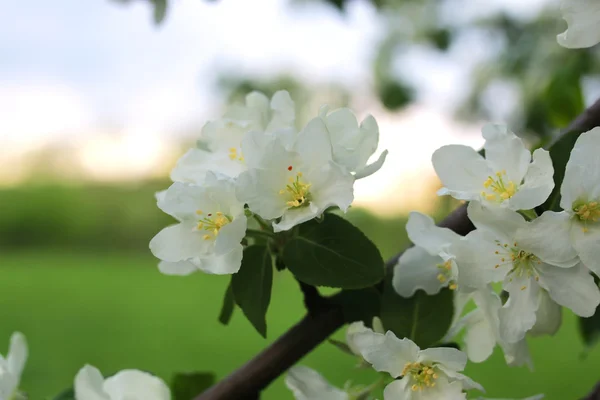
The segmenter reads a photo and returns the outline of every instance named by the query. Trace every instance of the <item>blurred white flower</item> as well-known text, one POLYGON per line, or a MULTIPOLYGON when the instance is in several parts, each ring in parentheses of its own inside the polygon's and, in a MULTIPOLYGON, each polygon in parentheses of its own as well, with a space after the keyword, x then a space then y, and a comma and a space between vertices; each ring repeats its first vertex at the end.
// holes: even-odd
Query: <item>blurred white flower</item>
POLYGON ((453 145, 444 146, 434 152, 432 159, 434 169, 445 187, 438 191, 438 195, 449 195, 460 200, 476 200, 491 206, 498 206, 515 210, 528 210, 540 205, 548 198, 554 186, 552 162, 548 152, 542 149, 535 150, 532 156, 521 140, 505 126, 488 124, 481 130, 486 141, 484 146, 485 152, 485 159, 469 146, 453 145))
MULTIPOLYGON (((237 194, 239 199, 248 204, 249 210, 268 220, 281 219, 272 223, 276 232, 288 230, 297 225, 319 216, 329 207, 336 206, 345 212, 353 200, 353 191, 354 177, 347 171, 332 161, 329 141, 323 121, 319 119, 313 119, 299 134, 292 148, 288 149, 279 137, 269 141, 260 153, 260 158, 255 163, 256 167, 241 174, 237 181, 237 194)), ((245 141, 242 150, 246 153, 245 141)))
POLYGON ((21 377, 28 355, 28 348, 25 336, 21 332, 16 332, 12 334, 8 351, 6 358, 5 358, 0 355, 0 400, 11 400, 17 393, 21 377))
MULTIPOLYGON (((545 259, 523 244, 522 240, 530 236, 532 226, 517 212, 501 208, 488 208, 477 202, 471 202, 468 207, 468 215, 477 229, 470 233, 452 248, 462 272, 458 278, 460 288, 483 289, 488 283, 503 281, 503 287, 510 295, 508 300, 499 312, 500 324, 500 336, 504 342, 515 343, 523 339, 527 331, 531 330, 536 322, 536 312, 540 306, 544 289, 554 302, 569 308, 578 315, 588 317, 594 314, 596 307, 600 302, 600 293, 592 277, 576 257, 562 263, 545 259)), ((554 246, 554 240, 547 240, 547 246, 554 246)))
POLYGON ((294 104, 287 91, 277 91, 270 102, 266 96, 258 92, 253 92, 247 95, 245 105, 235 105, 231 107, 221 120, 208 122, 203 128, 200 142, 203 148, 193 148, 182 156, 171 173, 171 177, 173 181, 200 183, 207 171, 214 171, 235 178, 242 172, 248 169, 247 157, 242 153, 242 141, 249 132, 255 132, 271 134, 277 130, 279 135, 293 137, 295 120, 294 104))
POLYGON ((170 388, 159 378, 148 373, 137 370, 123 370, 112 376, 105 379, 97 368, 90 365, 85 365, 77 374, 74 382, 75 400, 171 400, 170 388))
POLYGON ((581 134, 571 152, 569 160, 566 166, 564 178, 561 188, 561 197, 560 206, 565 211, 559 212, 546 211, 538 218, 533 221, 529 234, 520 240, 541 257, 562 262, 578 256, 585 266, 597 274, 600 274, 600 159, 598 155, 600 151, 600 126, 588 132, 581 134))
POLYGON ((325 123, 327 133, 330 140, 333 160, 340 165, 355 173, 356 179, 364 178, 378 171, 382 166, 387 155, 387 150, 384 151, 374 163, 367 165, 369 158, 373 155, 377 148, 379 140, 379 129, 376 120, 370 115, 365 118, 359 126, 358 121, 350 109, 346 108, 337 109, 330 113, 328 106, 323 106, 320 111, 319 116, 325 123))
POLYGON ((448 286, 452 289, 456 289, 456 281, 458 274, 458 268, 451 253, 451 246, 456 242, 461 240, 461 236, 446 228, 437 227, 434 222, 429 216, 416 212, 411 212, 406 227, 409 238, 415 246, 406 250, 399 259, 394 269, 393 286, 397 293, 404 297, 411 297, 417 289, 423 289, 428 295, 437 294, 442 287, 448 286))
POLYGON ((244 204, 237 200, 234 182, 229 178, 208 172, 202 186, 191 184, 176 182, 163 194, 158 197, 158 205, 163 211, 177 219, 179 223, 163 229, 150 241, 150 249, 155 256, 160 259, 159 269, 165 274, 186 275, 198 270, 214 274, 232 274, 240 269, 243 249, 241 243, 246 231, 247 221, 244 211, 244 204))
POLYGON ((354 343, 366 361, 372 364, 373 368, 378 371, 388 372, 393 378, 403 377, 391 383, 385 388, 384 395, 385 400, 407 399, 405 400, 467 399, 462 390, 476 389, 483 391, 481 386, 466 376, 460 373, 465 368, 467 361, 467 356, 459 350, 452 348, 433 348, 422 350, 413 342, 407 338, 399 339, 389 330, 386 335, 367 330, 353 335, 354 343))
POLYGON ((350 396, 344 391, 333 386, 328 382, 316 371, 304 366, 295 366, 290 369, 287 374, 285 380, 285 384, 293 393, 296 400, 350 400, 350 396))
POLYGON ((560 45, 569 48, 584 48, 593 46, 600 42, 600 3, 596 0, 563 0, 561 6, 561 12, 564 19, 568 25, 568 29, 557 36, 557 40, 560 45))

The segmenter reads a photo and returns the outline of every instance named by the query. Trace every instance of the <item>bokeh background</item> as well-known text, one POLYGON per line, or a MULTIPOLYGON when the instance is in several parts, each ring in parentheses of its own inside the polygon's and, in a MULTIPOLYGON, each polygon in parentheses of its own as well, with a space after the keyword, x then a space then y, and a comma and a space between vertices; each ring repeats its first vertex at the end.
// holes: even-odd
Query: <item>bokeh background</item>
MULTIPOLYGON (((381 127, 380 149, 390 149, 388 160, 380 173, 357 183, 355 206, 348 215, 389 257, 406 245, 405 214, 413 208, 441 218, 457 204, 434 196, 439 184, 429 163, 431 153, 442 144, 459 143, 480 147, 479 129, 485 121, 506 122, 532 145, 547 142, 600 94, 600 63, 597 50, 565 50, 556 45, 555 36, 567 27, 561 19, 557 0, 238 0, 26 1, 2 0, 0 30, 0 352, 4 353, 11 331, 20 330, 28 336, 31 352, 22 385, 33 400, 48 398, 70 385, 79 367, 89 362, 108 374, 124 368, 146 369, 168 380, 176 371, 214 371, 221 378, 272 342, 303 315, 301 294, 288 272, 276 273, 271 305, 268 314, 268 339, 261 339, 237 309, 228 328, 216 322, 228 278, 198 274, 187 277, 161 276, 147 247, 150 238, 172 221, 156 208, 153 193, 169 186, 168 173, 179 156, 193 143, 206 119, 219 117, 228 101, 237 101, 254 88, 268 93, 287 88, 297 102, 300 121, 317 114, 320 103, 352 107, 359 115, 374 114, 381 127)), ((482 364, 468 366, 468 374, 487 388, 489 397, 522 397, 542 392, 551 400, 578 399, 600 379, 600 349, 586 349, 578 334, 576 317, 566 312, 558 335, 530 340, 536 371, 506 366, 499 352, 482 364)), ((374 374, 353 369, 356 361, 326 342, 301 362, 319 370, 333 383, 342 386, 346 380, 368 382, 374 374)), ((291 399, 280 378, 263 395, 266 400, 291 399)))

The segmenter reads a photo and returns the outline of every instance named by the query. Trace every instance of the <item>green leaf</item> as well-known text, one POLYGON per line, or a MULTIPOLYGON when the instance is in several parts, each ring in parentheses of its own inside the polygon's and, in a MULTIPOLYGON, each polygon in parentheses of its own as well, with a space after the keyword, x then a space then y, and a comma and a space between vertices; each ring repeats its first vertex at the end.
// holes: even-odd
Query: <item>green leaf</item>
POLYGON ((342 306, 345 322, 350 323, 357 321, 363 321, 367 326, 371 326, 373 317, 380 315, 381 294, 375 289, 371 287, 369 288, 354 290, 344 290, 332 297, 332 301, 342 306))
POLYGON ((162 23, 166 15, 167 7, 167 0, 152 0, 152 1, 154 5, 154 21, 157 25, 162 23))
POLYGON ((377 247, 357 228, 346 220, 334 214, 325 214, 323 222, 310 221, 299 226, 299 235, 288 242, 284 248, 283 255, 286 266, 299 280, 314 286, 322 286, 337 287, 347 289, 358 289, 372 286, 380 281, 384 276, 384 263, 377 247))
POLYGON ((173 400, 191 400, 210 387, 215 383, 215 376, 213 373, 201 372, 194 372, 190 373, 177 373, 172 380, 171 389, 173 400))
POLYGON ((219 317, 219 322, 224 325, 228 325, 228 324, 231 319, 234 309, 235 305, 235 301, 232 288, 231 282, 228 286, 224 296, 223 302, 221 310, 219 317))
POLYGON ((65 390, 52 399, 54 400, 75 400, 75 394, 73 388, 70 388, 65 390))
POLYGON ((452 290, 444 288, 438 294, 431 296, 419 289, 411 298, 404 298, 398 295, 393 288, 390 276, 385 283, 381 306, 381 320, 386 330, 391 330, 400 338, 409 338, 422 348, 427 348, 440 341, 450 328, 454 311, 452 290))
POLYGON ((564 177, 566 165, 570 157, 571 151, 581 132, 576 131, 572 131, 561 136, 555 143, 550 146, 549 150, 554 169, 554 175, 555 187, 547 200, 541 207, 543 211, 549 210, 554 211, 560 211, 560 197, 561 199, 560 190, 564 177))
POLYGON ((270 302, 273 274, 272 257, 267 247, 262 245, 255 245, 245 248, 240 271, 232 276, 232 289, 235 300, 251 323, 262 336, 266 338, 266 321, 265 317, 270 302))

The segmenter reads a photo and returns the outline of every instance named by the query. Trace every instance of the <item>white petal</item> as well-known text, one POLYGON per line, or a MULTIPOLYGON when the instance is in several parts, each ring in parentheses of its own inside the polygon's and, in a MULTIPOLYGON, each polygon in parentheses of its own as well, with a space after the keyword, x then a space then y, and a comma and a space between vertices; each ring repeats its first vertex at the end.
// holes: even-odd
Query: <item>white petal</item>
MULTIPOLYGON (((470 361, 477 363, 487 360, 491 355, 496 345, 496 333, 493 327, 488 320, 487 320, 481 316, 467 326, 464 338, 465 347, 465 351, 470 361)), ((471 312, 474 313, 481 313, 480 309, 471 312)), ((469 317, 468 314, 465 318, 469 317)))
POLYGON ((500 337, 506 342, 511 343, 515 343, 521 340, 525 337, 525 333, 533 327, 536 321, 536 312, 539 305, 538 298, 540 288, 532 276, 528 278, 524 276, 520 277, 510 275, 506 280, 503 288, 509 292, 509 299, 499 311, 500 327, 500 337))
POLYGON ((527 222, 525 221, 524 217, 515 211, 506 208, 494 207, 489 207, 479 202, 470 202, 467 209, 469 218, 473 223, 477 229, 487 230, 495 234, 499 239, 503 239, 510 243, 514 237, 517 230, 527 226, 527 222))
POLYGON ((163 380, 151 374, 137 370, 124 370, 106 379, 104 386, 104 390, 110 395, 111 399, 146 400, 171 400, 170 390, 163 380))
POLYGON ((561 10, 563 17, 568 25, 568 29, 557 36, 557 40, 560 45, 569 48, 584 48, 593 46, 600 41, 600 4, 594 0, 562 0, 561 10))
POLYGON ((572 226, 571 233, 572 243, 580 258, 584 265, 596 274, 600 274, 600 223, 596 222, 587 225, 585 232, 583 224, 575 223, 572 226))
POLYGON ((104 378, 98 369, 90 365, 86 365, 81 369, 80 369, 75 378, 74 384, 75 400, 111 400, 108 394, 103 390, 104 378))
POLYGON ((463 371, 467 363, 467 357, 465 353, 455 348, 435 347, 437 348, 429 348, 419 352, 417 362, 429 362, 442 364, 446 369, 454 371, 463 371))
POLYGON ((290 127, 293 127, 295 120, 295 105, 288 92, 283 90, 281 91, 277 91, 272 97, 270 106, 273 112, 272 113, 271 120, 266 129, 268 132, 272 132, 278 129, 290 127))
POLYGON ((229 252, 222 255, 211 254, 210 256, 204 257, 199 260, 200 264, 200 269, 204 272, 211 274, 222 275, 235 273, 240 270, 243 253, 243 246, 240 244, 229 252))
POLYGON ((493 172, 488 166, 485 160, 473 149, 469 147, 460 145, 448 145, 440 148, 433 153, 432 160, 434 168, 444 187, 437 193, 440 195, 448 194, 455 198, 462 200, 479 200, 481 191, 484 189, 483 184, 486 180, 493 172))
POLYGON ((573 209, 573 203, 579 200, 588 201, 598 200, 600 197, 600 157, 597 156, 600 152, 600 127, 596 127, 590 131, 580 135, 574 147, 571 152, 569 160, 566 166, 564 179, 561 188, 561 200, 560 205, 564 210, 569 211, 573 209))
POLYGON ((546 211, 539 217, 517 231, 514 237, 520 248, 534 254, 546 263, 562 267, 569 267, 577 264, 577 254, 571 243, 570 235, 571 231, 571 222, 569 214, 562 212, 558 213, 550 211, 546 211))
POLYGON ((16 332, 11 335, 9 348, 6 360, 8 367, 8 371, 16 378, 17 384, 19 382, 28 357, 28 348, 25 336, 21 332, 16 332))
POLYGON ((529 166, 531 159, 531 154, 525 146, 520 138, 510 131, 503 125, 486 124, 482 130, 483 136, 486 140, 484 147, 486 160, 492 165, 494 172, 506 170, 506 175, 509 181, 513 181, 516 185, 520 184, 529 166))
POLYGON ((388 331, 385 335, 368 331, 361 333, 354 334, 354 344, 367 362, 371 363, 375 370, 380 371, 388 372, 392 377, 397 378, 402 374, 403 369, 408 362, 415 362, 418 356, 419 348, 416 344, 407 338, 399 339, 395 336, 393 332, 388 331))
POLYGON ((328 163, 333 160, 331 143, 328 130, 324 122, 321 118, 317 117, 311 120, 298 135, 294 148, 300 155, 306 165, 317 167, 328 163))
POLYGON ((447 375, 450 381, 459 382, 461 386, 464 390, 468 390, 475 389, 485 393, 484 389, 481 385, 470 378, 442 364, 437 366, 443 373, 447 375))
POLYGON ((209 241, 203 239, 203 232, 194 230, 194 225, 187 223, 182 223, 163 228, 151 241, 149 246, 154 256, 164 261, 175 262, 186 260, 203 255, 208 251, 209 241))
POLYGON ((431 255, 421 247, 413 247, 406 250, 401 256, 394 268, 393 287, 399 295, 406 298, 410 297, 419 289, 423 289, 427 294, 432 295, 438 293, 445 284, 441 282, 437 278, 440 273, 439 265, 444 263, 443 259, 436 255, 431 255))
POLYGON ((411 389, 409 385, 408 386, 409 380, 406 378, 404 378, 399 380, 395 380, 387 385, 384 390, 384 400, 412 400, 411 389))
POLYGON ((511 267, 507 262, 502 262, 500 258, 504 255, 495 253, 501 248, 497 245, 495 236, 487 231, 476 230, 471 232, 463 239, 455 244, 452 248, 458 267, 458 286, 460 290, 473 290, 482 289, 486 287, 488 283, 497 282, 502 280, 511 267))
POLYGON ((280 232, 288 230, 302 223, 310 220, 320 215, 324 212, 325 208, 320 208, 315 205, 313 201, 307 206, 303 207, 294 209, 289 209, 285 211, 282 218, 280 222, 273 222, 274 232, 280 232))
POLYGON ((237 181, 237 195, 240 200, 248 204, 251 211, 266 219, 274 219, 282 216, 287 207, 285 198, 279 194, 279 190, 285 188, 286 181, 284 175, 283 179, 273 178, 270 171, 259 169, 253 169, 241 174, 237 181))
POLYGON ((246 233, 247 223, 247 218, 242 214, 233 219, 232 221, 221 228, 215 240, 215 244, 214 251, 217 256, 225 254, 236 248, 239 246, 246 233))
POLYGON ((383 165, 385 161, 388 154, 388 150, 384 150, 380 155, 376 161, 372 163, 367 165, 363 168, 356 171, 355 175, 355 179, 361 179, 369 176, 373 174, 379 170, 383 165))
POLYGON ((332 162, 312 171, 306 175, 307 180, 312 184, 310 191, 312 198, 311 203, 313 203, 322 211, 332 206, 336 206, 345 212, 348 208, 354 199, 353 185, 355 180, 353 176, 337 165, 332 162))
POLYGON ((515 343, 502 343, 500 344, 503 350, 506 363, 510 366, 520 366, 527 365, 531 371, 533 369, 533 365, 527 344, 526 339, 523 339, 515 343))
POLYGON ((348 400, 349 396, 341 390, 333 386, 328 382, 317 372, 307 367, 301 366, 295 366, 290 369, 287 374, 285 380, 285 384, 293 393, 296 400, 348 400))
POLYGON ((187 261, 171 262, 161 261, 158 266, 159 271, 165 275, 186 276, 199 270, 201 268, 193 262, 186 260, 187 261))
POLYGON ((367 327, 366 327, 362 321, 358 321, 350 324, 346 331, 346 342, 348 346, 355 355, 361 356, 360 351, 357 347, 354 342, 354 336, 355 334, 367 331, 372 331, 367 327))
POLYGON ((449 382, 442 380, 438 380, 434 388, 429 388, 423 391, 419 400, 437 400, 441 399, 448 400, 465 400, 467 399, 466 395, 463 391, 463 383, 459 381, 449 382))
POLYGON ((442 251, 443 247, 447 246, 460 240, 461 236, 447 228, 441 228, 437 226, 432 218, 424 214, 414 211, 410 213, 406 226, 406 230, 409 238, 414 244, 424 249, 432 255, 439 255, 442 251))
POLYGON ((576 314, 583 317, 589 317, 593 315, 600 301, 600 291, 595 283, 593 278, 582 264, 572 268, 566 269, 554 267, 543 263, 538 269, 540 286, 547 290, 551 298, 559 304, 571 309, 576 314))
POLYGON ((562 322, 562 307, 552 300, 547 291, 541 290, 539 297, 539 306, 536 315, 536 322, 532 329, 527 333, 532 336, 545 335, 554 335, 558 330, 562 322))
POLYGON ((178 182, 174 182, 160 197, 157 197, 157 205, 162 211, 180 220, 197 219, 196 211, 200 209, 206 209, 206 197, 204 189, 201 186, 178 182))
POLYGON ((533 161, 529 166, 524 178, 524 183, 520 186, 518 191, 509 200, 509 207, 514 210, 525 210, 532 209, 542 204, 547 200, 553 189, 555 184, 553 179, 554 171, 552 161, 548 151, 541 149, 536 149, 533 154, 533 161))
POLYGON ((261 131, 249 131, 244 137, 242 141, 241 146, 245 163, 248 169, 260 167, 263 156, 264 149, 274 140, 274 136, 261 131))

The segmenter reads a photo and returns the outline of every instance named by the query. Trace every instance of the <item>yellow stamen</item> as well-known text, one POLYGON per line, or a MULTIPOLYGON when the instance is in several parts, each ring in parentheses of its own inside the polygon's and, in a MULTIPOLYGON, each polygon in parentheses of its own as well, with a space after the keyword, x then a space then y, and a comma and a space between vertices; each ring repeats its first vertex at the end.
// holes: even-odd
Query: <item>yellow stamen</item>
POLYGON ((486 200, 493 202, 503 202, 503 201, 511 198, 516 193, 517 189, 516 185, 513 181, 509 181, 505 182, 504 177, 507 171, 503 170, 495 173, 495 177, 489 176, 483 183, 484 188, 491 190, 491 193, 486 191, 482 191, 481 194, 486 200))

